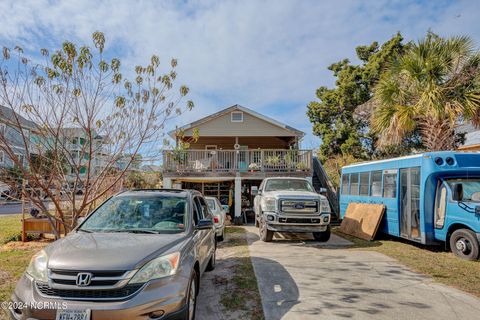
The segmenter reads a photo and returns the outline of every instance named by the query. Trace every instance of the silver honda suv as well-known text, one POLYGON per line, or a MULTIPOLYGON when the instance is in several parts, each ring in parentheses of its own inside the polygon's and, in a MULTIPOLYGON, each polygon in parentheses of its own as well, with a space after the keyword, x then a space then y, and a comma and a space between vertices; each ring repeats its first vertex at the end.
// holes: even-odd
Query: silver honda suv
POLYGON ((202 272, 214 269, 216 248, 215 231, 210 212, 203 196, 196 191, 160 189, 156 190, 137 190, 121 193, 109 199, 92 213, 72 232, 64 238, 53 243, 34 255, 26 271, 18 283, 12 297, 12 305, 17 307, 11 310, 11 319, 93 320, 116 319, 194 319, 197 296, 202 272))

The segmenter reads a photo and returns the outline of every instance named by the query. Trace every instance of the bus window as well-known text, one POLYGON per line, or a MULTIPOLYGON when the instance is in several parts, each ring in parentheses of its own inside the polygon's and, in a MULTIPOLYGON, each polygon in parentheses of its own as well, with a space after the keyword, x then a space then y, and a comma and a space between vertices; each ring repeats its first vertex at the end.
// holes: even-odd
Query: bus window
POLYGON ((349 191, 349 176, 348 174, 344 174, 342 177, 342 195, 348 195, 349 191))
POLYGON ((369 194, 369 177, 370 173, 368 172, 362 172, 364 173, 360 173, 360 190, 359 195, 362 196, 368 196, 369 194))
POLYGON ((359 185, 359 177, 358 173, 354 173, 350 174, 350 195, 358 195, 359 193, 359 189, 358 191, 359 185))
POLYGON ((371 174, 370 188, 370 192, 371 196, 378 197, 382 196, 382 171, 372 171, 371 174))
POLYGON ((385 170, 383 179, 384 181, 384 188, 383 197, 388 198, 395 198, 396 196, 397 180, 397 171, 395 170, 385 170))
POLYGON ((444 183, 440 183, 437 189, 435 201, 435 227, 441 229, 442 227, 443 229, 446 210, 447 190, 447 189, 444 183))

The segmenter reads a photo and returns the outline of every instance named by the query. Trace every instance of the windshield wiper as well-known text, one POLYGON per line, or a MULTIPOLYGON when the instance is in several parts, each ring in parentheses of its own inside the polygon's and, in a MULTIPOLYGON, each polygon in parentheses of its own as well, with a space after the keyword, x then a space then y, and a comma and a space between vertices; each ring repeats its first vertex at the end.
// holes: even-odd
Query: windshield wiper
POLYGON ((81 231, 82 231, 86 233, 93 233, 93 231, 85 229, 80 229, 82 228, 76 230, 78 231, 76 232, 81 231))
POLYGON ((114 230, 110 230, 106 232, 115 232, 119 233, 123 232, 128 233, 135 233, 142 234, 140 233, 149 234, 158 234, 159 232, 151 230, 139 229, 118 229, 114 230))

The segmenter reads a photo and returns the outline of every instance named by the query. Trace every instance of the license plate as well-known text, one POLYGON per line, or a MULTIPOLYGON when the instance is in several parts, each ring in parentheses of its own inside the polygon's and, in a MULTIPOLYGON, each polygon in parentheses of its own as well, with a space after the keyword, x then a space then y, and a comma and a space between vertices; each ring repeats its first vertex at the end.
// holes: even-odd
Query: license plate
POLYGON ((90 320, 90 318, 91 310, 87 309, 88 310, 57 310, 56 319, 57 320, 90 320))

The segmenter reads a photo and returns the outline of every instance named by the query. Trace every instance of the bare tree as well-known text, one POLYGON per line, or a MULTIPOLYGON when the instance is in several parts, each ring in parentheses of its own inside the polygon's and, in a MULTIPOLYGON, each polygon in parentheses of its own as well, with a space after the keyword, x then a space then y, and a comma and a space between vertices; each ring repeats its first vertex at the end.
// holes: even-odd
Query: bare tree
POLYGON ((194 107, 191 101, 181 102, 190 90, 185 86, 175 86, 177 60, 172 59, 166 71, 162 73, 159 58, 154 55, 147 66, 135 66, 133 81, 127 80, 121 71, 119 58, 111 58, 104 52, 105 38, 102 32, 95 32, 92 37, 94 47, 84 46, 79 47, 71 42, 64 42, 61 49, 51 54, 45 49, 41 49, 40 55, 27 56, 20 47, 3 49, 3 58, 0 64, 0 119, 4 124, 0 133, 0 150, 4 152, 4 176, 14 176, 18 178, 4 180, 21 193, 47 216, 58 237, 61 231, 55 226, 60 223, 68 233, 75 226, 79 217, 83 215, 120 184, 125 174, 140 158, 147 161, 160 155, 165 125, 167 121, 194 107), (51 213, 44 198, 49 200, 54 209, 51 213), (19 177, 25 182, 23 188, 19 187, 19 177))

